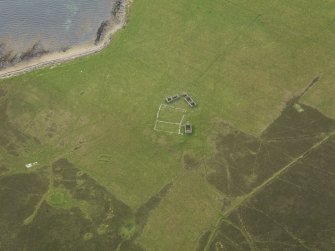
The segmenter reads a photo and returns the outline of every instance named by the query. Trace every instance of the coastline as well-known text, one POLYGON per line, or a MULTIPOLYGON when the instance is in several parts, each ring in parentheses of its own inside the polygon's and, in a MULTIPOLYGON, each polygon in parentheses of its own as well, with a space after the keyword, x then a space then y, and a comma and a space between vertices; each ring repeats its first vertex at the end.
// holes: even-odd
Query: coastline
POLYGON ((20 62, 13 66, 0 70, 0 79, 8 78, 20 75, 34 70, 52 66, 62 63, 70 61, 80 57, 86 56, 98 53, 109 45, 112 40, 112 35, 125 26, 127 20, 128 10, 132 0, 119 0, 120 5, 118 6, 119 8, 109 28, 103 36, 103 39, 97 43, 89 45, 81 45, 71 48, 64 52, 51 52, 46 54, 39 57, 33 58, 27 61, 20 62))

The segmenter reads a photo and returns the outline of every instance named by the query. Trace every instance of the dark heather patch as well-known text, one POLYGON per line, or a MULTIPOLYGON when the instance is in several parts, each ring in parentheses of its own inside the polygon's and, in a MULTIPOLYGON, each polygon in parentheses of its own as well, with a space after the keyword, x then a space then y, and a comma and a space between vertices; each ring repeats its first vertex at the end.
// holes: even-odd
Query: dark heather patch
POLYGON ((121 224, 133 216, 130 208, 111 194, 103 187, 96 183, 97 182, 84 173, 78 175, 81 171, 66 159, 60 159, 53 164, 53 171, 57 178, 60 174, 62 179, 57 180, 56 186, 64 186, 69 189, 74 199, 81 201, 85 201, 95 207, 95 212, 93 212, 93 216, 100 220, 102 220, 112 211, 114 215, 118 215, 118 217, 113 217, 111 223, 116 224, 121 224))
POLYGON ((233 251, 237 250, 242 251, 250 251, 252 250, 248 244, 248 242, 245 237, 242 230, 237 227, 233 226, 230 225, 235 223, 230 221, 221 224, 217 232, 214 240, 210 244, 210 246, 209 251, 226 250, 233 251), (226 228, 227 225, 232 227, 226 228))
POLYGON ((322 139, 326 134, 335 129, 335 122, 309 106, 301 105, 305 112, 298 113, 292 106, 285 109, 277 120, 258 138, 238 131, 230 126, 225 124, 222 125, 225 134, 217 136, 216 143, 217 154, 207 162, 209 166, 213 171, 208 176, 208 181, 227 195, 232 196, 236 196, 244 194, 248 192, 281 168, 306 151, 316 143, 322 139))
POLYGON ((20 239, 18 239, 18 233, 21 231, 24 220, 31 215, 35 208, 35 206, 39 201, 47 190, 48 184, 48 180, 44 177, 35 173, 30 173, 28 174, 18 174, 7 176, 0 178, 0 230, 0 250, 24 250, 19 248, 20 244, 20 239))
POLYGON ((78 250, 76 245, 81 243, 82 235, 81 231, 83 231, 87 225, 91 225, 89 221, 82 218, 79 210, 77 209, 66 210, 53 208, 44 202, 33 222, 29 225, 24 227, 18 235, 22 250, 78 250))
MULTIPOLYGON (((245 195, 271 177, 274 173, 283 168, 298 157, 307 152, 309 153, 292 165, 289 169, 251 197, 246 203, 238 207, 225 217, 216 232, 213 241, 209 244, 210 250, 325 250, 333 250, 335 243, 335 220, 334 216, 335 208, 335 153, 335 136, 333 136, 319 146, 310 151, 312 147, 324 139, 335 130, 335 121, 326 117, 316 110, 306 105, 300 105, 305 112, 297 112, 291 105, 284 110, 280 117, 258 138, 239 132, 225 124, 225 133, 217 137, 216 146, 218 153, 208 162, 213 171, 208 177, 209 181, 233 200, 236 196, 245 195)), ((224 211, 229 210, 234 204, 224 207, 224 211)))
POLYGON ((183 158, 184 166, 185 169, 190 170, 198 168, 200 166, 200 162, 194 158, 190 155, 188 154, 184 154, 183 158))
POLYGON ((78 170, 75 166, 66 159, 62 159, 58 160, 52 164, 52 171, 54 175, 54 185, 57 187, 61 185, 65 186, 66 188, 71 189, 75 188, 77 186, 76 179, 76 174, 78 170))
POLYGON ((173 184, 172 182, 164 186, 157 194, 153 196, 143 205, 139 208, 137 210, 135 214, 136 224, 137 222, 138 227, 137 236, 141 233, 150 215, 151 211, 157 207, 163 198, 167 195, 171 188, 173 184))
MULTIPOLYGON (((32 210, 41 197, 34 201, 31 206, 32 209, 28 210, 24 207, 27 211, 24 215, 15 229, 6 229, 7 233, 6 238, 6 250, 41 250, 45 251, 50 250, 116 250, 124 240, 119 230, 134 220, 134 216, 130 208, 111 194, 103 187, 98 184, 91 178, 66 159, 61 159, 53 163, 52 167, 53 189, 65 189, 70 195, 72 202, 71 206, 67 208, 54 207, 46 201, 43 202, 32 222, 26 226, 22 224, 23 220, 32 214, 32 210)), ((23 194, 21 198, 14 200, 23 201, 27 200, 26 194, 23 194)), ((4 212, 11 212, 10 208, 4 208, 4 212)), ((132 242, 130 246, 137 247, 132 242)), ((48 177, 44 180, 48 182, 48 177)))
POLYGON ((94 222, 84 218, 81 211, 77 208, 73 208, 69 210, 59 209, 54 208, 45 203, 41 207, 38 214, 34 220, 34 222, 23 229, 18 236, 22 244, 19 250, 83 250, 87 251, 96 250, 116 250, 117 247, 122 240, 118 235, 108 233, 103 235, 98 235, 94 229, 94 222), (85 233, 88 232, 93 233, 92 239, 84 240, 85 233))
POLYGON ((333 163, 335 162, 335 139, 333 138, 324 144, 301 161, 295 164, 290 170, 267 187, 249 201, 245 206, 241 207, 223 221, 212 244, 212 248, 216 242, 224 242, 228 239, 233 240, 234 244, 239 245, 244 244, 241 250, 251 250, 250 242, 256 250, 333 250, 334 246, 335 227, 335 220, 334 216, 335 206, 335 186, 334 182, 335 172, 335 167, 333 163), (239 229, 240 233, 247 230, 250 240, 241 234, 237 236, 236 229, 239 229))
POLYGON ((198 251, 202 251, 204 250, 207 243, 210 235, 211 233, 211 231, 208 231, 204 233, 200 238, 197 249, 195 250, 198 251))

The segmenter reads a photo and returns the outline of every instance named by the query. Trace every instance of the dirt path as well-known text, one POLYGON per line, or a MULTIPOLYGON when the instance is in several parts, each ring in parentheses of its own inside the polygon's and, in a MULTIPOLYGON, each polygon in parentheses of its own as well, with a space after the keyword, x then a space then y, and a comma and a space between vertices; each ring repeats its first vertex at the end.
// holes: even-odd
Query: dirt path
POLYGON ((103 40, 99 44, 95 45, 90 45, 80 46, 72 48, 65 52, 59 52, 49 53, 45 55, 38 58, 34 58, 26 62, 21 62, 12 67, 9 67, 0 71, 0 79, 8 78, 15 76, 38 69, 43 68, 50 66, 55 65, 75 59, 81 57, 93 54, 99 52, 108 46, 112 39, 112 35, 124 26, 126 23, 127 14, 129 5, 131 4, 132 0, 123 0, 123 4, 122 11, 118 13, 117 22, 111 25, 111 27, 105 35, 103 40))

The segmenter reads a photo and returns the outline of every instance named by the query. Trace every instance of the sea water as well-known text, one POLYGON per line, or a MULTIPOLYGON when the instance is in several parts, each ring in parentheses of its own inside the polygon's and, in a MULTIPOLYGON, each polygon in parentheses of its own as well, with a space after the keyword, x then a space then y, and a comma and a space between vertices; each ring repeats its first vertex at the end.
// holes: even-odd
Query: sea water
POLYGON ((34 46, 42 52, 64 50, 78 45, 93 44, 96 38, 98 29, 103 21, 111 19, 112 15, 111 13, 115 4, 115 0, 0 0, 0 58, 6 54, 9 58, 29 51, 34 46), (9 52, 12 56, 8 56, 9 52))

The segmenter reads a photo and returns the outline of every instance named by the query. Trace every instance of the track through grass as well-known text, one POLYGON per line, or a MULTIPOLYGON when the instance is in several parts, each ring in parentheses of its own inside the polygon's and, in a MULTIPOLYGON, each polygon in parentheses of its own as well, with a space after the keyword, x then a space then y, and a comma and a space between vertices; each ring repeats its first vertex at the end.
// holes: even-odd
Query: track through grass
POLYGON ((334 131, 329 134, 329 135, 325 137, 320 141, 315 144, 309 149, 303 153, 299 156, 295 158, 289 163, 283 167, 278 171, 261 184, 255 188, 249 193, 245 195, 241 196, 237 198, 233 201, 231 206, 221 215, 220 216, 216 224, 215 225, 214 229, 210 235, 207 243, 205 247, 204 251, 208 251, 209 250, 209 246, 212 242, 214 238, 216 233, 216 229, 218 228, 221 223, 223 219, 227 218, 231 213, 235 211, 240 207, 242 206, 249 200, 254 196, 261 191, 267 186, 271 184, 274 180, 279 178, 299 161, 303 159, 307 156, 312 152, 317 149, 323 144, 329 140, 329 139, 335 135, 335 131, 334 131))

